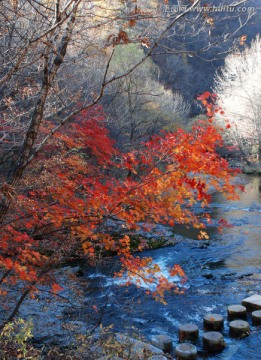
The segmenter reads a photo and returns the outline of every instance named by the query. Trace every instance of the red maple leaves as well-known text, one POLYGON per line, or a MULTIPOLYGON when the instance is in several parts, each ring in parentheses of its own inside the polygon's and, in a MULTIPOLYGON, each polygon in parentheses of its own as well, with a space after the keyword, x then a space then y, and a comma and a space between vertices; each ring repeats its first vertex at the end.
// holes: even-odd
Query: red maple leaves
MULTIPOLYGON (((222 144, 222 139, 220 134, 211 123, 202 121, 195 125, 189 133, 182 130, 170 133, 165 132, 153 137, 139 149, 128 153, 122 153, 116 149, 107 129, 102 108, 98 105, 90 111, 81 113, 74 123, 57 133, 40 158, 32 164, 20 186, 14 203, 13 212, 9 214, 7 223, 3 226, 0 243, 1 249, 0 263, 1 267, 12 273, 13 279, 19 279, 28 282, 50 280, 45 274, 51 269, 69 259, 76 253, 84 256, 92 264, 103 254, 107 252, 119 255, 124 269, 148 282, 156 279, 158 283, 156 293, 163 297, 164 291, 172 288, 166 279, 159 275, 161 270, 149 259, 140 258, 132 254, 129 232, 138 230, 142 224, 146 224, 153 230, 154 224, 187 224, 201 230, 200 236, 207 237, 206 233, 202 231, 206 226, 193 212, 193 204, 199 202, 205 207, 210 201, 209 188, 214 187, 229 197, 235 196, 236 186, 231 183, 233 173, 226 160, 219 157, 214 149, 222 144), (114 224, 118 227, 119 236, 114 236, 111 228, 114 224)), ((199 97, 206 106, 209 117, 213 114, 213 95, 206 93, 199 97)), ((171 273, 186 276, 176 264, 171 273)), ((60 286, 54 283, 52 291, 57 292, 61 290, 60 286)), ((145 246, 141 243, 137 249, 141 250, 145 246)))

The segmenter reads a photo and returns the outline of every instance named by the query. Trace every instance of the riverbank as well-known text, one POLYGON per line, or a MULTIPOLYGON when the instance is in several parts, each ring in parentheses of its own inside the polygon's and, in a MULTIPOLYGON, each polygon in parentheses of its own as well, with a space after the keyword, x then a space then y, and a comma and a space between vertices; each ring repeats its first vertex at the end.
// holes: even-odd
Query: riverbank
MULTIPOLYGON (((64 288, 57 296, 53 296, 49 293, 41 292, 36 300, 28 299, 23 306, 19 315, 27 320, 32 319, 34 324, 33 333, 31 344, 41 351, 41 359, 64 359, 64 354, 70 355, 75 360, 106 360, 111 358, 112 354, 117 355, 121 354, 120 358, 125 359, 138 360, 151 358, 135 356, 127 357, 126 352, 130 344, 117 341, 117 334, 127 334, 129 339, 135 339, 137 349, 148 346, 151 351, 156 349, 150 347, 151 342, 155 336, 162 335, 171 338, 174 348, 178 343, 178 328, 182 323, 193 322, 200 328, 200 339, 203 334, 203 315, 209 312, 217 312, 226 318, 226 307, 233 303, 241 303, 242 297, 261 292, 260 273, 248 273, 242 274, 222 269, 220 255, 214 260, 208 253, 213 251, 211 242, 204 248, 188 239, 171 248, 161 249, 161 259, 172 251, 172 255, 179 254, 181 249, 190 253, 192 262, 200 257, 189 275, 189 285, 184 295, 167 297, 168 304, 164 306, 156 302, 145 294, 144 288, 137 289, 134 285, 126 288, 118 285, 115 279, 114 286, 108 275, 106 276, 105 269, 97 268, 93 277, 89 271, 80 277, 76 277, 74 281, 78 294, 66 285, 71 276, 78 273, 79 268, 63 269, 61 276, 61 283, 64 288), (203 268, 193 276, 192 274, 200 262, 203 268)), ((253 344, 260 340, 261 334, 257 328, 251 327, 251 337, 240 340, 229 339, 228 330, 228 323, 225 322, 224 334, 227 347, 222 353, 212 359, 221 359, 246 360, 247 348, 253 355, 254 351, 253 344), (238 355, 242 346, 241 351, 244 357, 238 355)), ((199 359, 206 358, 206 354, 202 349, 200 340, 197 345, 199 353, 199 359)), ((169 359, 174 357, 173 351, 169 359)), ((154 260, 159 261, 158 256, 154 260)), ((163 356, 163 352, 157 354, 163 356)))
MULTIPOLYGON (((57 353, 70 355, 74 359, 86 359, 95 360, 103 356, 99 340, 103 339, 111 353, 116 345, 112 341, 117 333, 127 334, 131 337, 141 337, 148 344, 155 335, 165 335, 171 338, 174 346, 178 343, 178 328, 183 323, 192 322, 199 326, 201 336, 203 332, 202 319, 207 312, 214 312, 226 317, 226 307, 234 303, 240 303, 242 299, 256 293, 261 293, 260 273, 261 265, 260 224, 261 226, 260 181, 260 177, 246 177, 242 175, 237 181, 242 181, 246 187, 239 200, 231 202, 224 201, 218 194, 213 194, 213 200, 208 211, 212 214, 213 222, 207 229, 210 236, 210 240, 196 240, 196 236, 191 229, 176 229, 179 234, 175 236, 175 241, 172 246, 149 250, 140 255, 149 256, 162 268, 163 274, 167 274, 168 267, 176 263, 182 266, 188 277, 185 294, 181 295, 170 294, 166 296, 167 305, 158 303, 146 294, 147 288, 143 287, 138 288, 133 284, 124 288, 122 281, 114 278, 113 274, 118 265, 117 260, 106 262, 106 259, 94 268, 84 267, 82 269, 69 267, 58 270, 59 284, 64 288, 55 296, 45 288, 40 289, 35 300, 27 299, 20 310, 19 317, 33 320, 34 326, 31 344, 44 353, 44 359, 48 359, 48 353, 56 351, 56 355, 51 359, 59 359, 57 353), (234 225, 220 234, 216 228, 220 216, 234 225), (107 343, 101 335, 103 331, 108 334, 107 343)), ((243 360, 258 359, 259 350, 256 345, 260 339, 260 331, 253 328, 250 337, 235 341, 229 338, 227 325, 225 325, 224 335, 227 346, 221 354, 207 357, 209 359, 243 360)), ((206 358, 199 343, 199 359, 206 358)), ((169 232, 169 238, 174 237, 169 232)))
MULTIPOLYGON (((35 299, 27 298, 21 307, 17 319, 12 324, 14 331, 4 331, 1 341, 0 359, 5 360, 16 359, 18 355, 25 359, 44 360, 72 359, 77 360, 133 359, 131 360, 139 359, 156 360, 152 357, 157 355, 159 360, 169 360, 164 355, 163 351, 141 337, 138 331, 128 335, 115 333, 112 325, 103 328, 101 320, 96 323, 88 323, 87 317, 80 317, 76 320, 71 317, 78 313, 86 306, 94 313, 98 314, 97 307, 90 302, 86 305, 86 298, 84 295, 84 290, 87 286, 85 277, 78 277, 80 267, 67 267, 56 271, 55 276, 59 279, 59 283, 62 289, 58 294, 54 294, 45 286, 38 287, 39 291, 35 296, 35 299), (145 350, 147 357, 141 357, 145 350), (16 354, 14 358, 11 353, 16 354)), ((10 300, 14 294, 9 293, 10 300)))

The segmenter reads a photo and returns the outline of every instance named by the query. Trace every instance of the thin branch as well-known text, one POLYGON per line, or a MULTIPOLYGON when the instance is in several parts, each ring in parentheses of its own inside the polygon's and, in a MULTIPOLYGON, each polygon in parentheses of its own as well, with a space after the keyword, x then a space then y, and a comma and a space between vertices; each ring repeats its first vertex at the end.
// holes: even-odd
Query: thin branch
POLYGON ((106 86, 116 80, 120 79, 129 75, 149 57, 151 56, 153 51, 158 45, 158 44, 169 30, 174 26, 177 21, 188 13, 198 4, 200 0, 196 0, 196 2, 185 11, 170 22, 170 24, 163 30, 146 55, 126 72, 117 76, 114 76, 108 80, 106 80, 107 74, 110 64, 114 51, 112 51, 111 56, 107 64, 107 65, 100 91, 96 98, 87 104, 83 106, 79 109, 73 111, 56 126, 51 131, 42 141, 38 146, 33 153, 29 158, 25 166, 27 166, 36 156, 50 138, 66 123, 82 111, 88 109, 94 105, 97 104, 103 95, 106 86))
POLYGON ((18 58, 16 63, 12 69, 0 79, 0 86, 2 85, 10 79, 14 73, 18 70, 20 65, 25 57, 25 56, 29 49, 29 44, 27 44, 21 54, 18 58))
POLYGON ((107 81, 105 85, 107 85, 112 82, 116 80, 120 79, 129 75, 139 66, 149 57, 152 55, 153 51, 158 45, 158 43, 162 40, 165 35, 175 24, 175 23, 183 17, 193 9, 198 4, 200 0, 195 0, 197 1, 186 10, 182 13, 175 17, 166 28, 161 33, 157 38, 153 45, 150 48, 146 55, 138 62, 131 68, 129 70, 122 74, 114 76, 108 80, 107 81))
POLYGON ((29 158, 26 164, 26 166, 29 164, 42 149, 46 143, 53 135, 55 133, 66 123, 73 117, 78 114, 82 111, 87 109, 98 103, 102 96, 103 95, 106 84, 106 79, 109 67, 114 53, 114 48, 113 50, 108 61, 103 79, 103 82, 101 87, 100 92, 95 99, 86 105, 81 107, 81 108, 76 110, 72 112, 64 119, 54 128, 51 131, 42 141, 37 147, 33 153, 29 158))
POLYGON ((38 291, 48 293, 55 297, 58 297, 64 300, 65 300, 74 307, 76 308, 78 306, 72 302, 71 301, 68 297, 63 296, 57 293, 51 292, 53 291, 41 289, 36 286, 35 287, 38 291))
MULTIPOLYGON (((52 27, 40 35, 33 39, 29 41, 29 44, 32 44, 38 41, 52 32, 58 27, 64 23, 78 7, 80 3, 83 0, 77 0, 74 6, 68 14, 65 12, 64 12, 62 17, 60 21, 55 23, 52 27)), ((75 1, 76 0, 72 0, 70 3, 73 1, 75 1)))

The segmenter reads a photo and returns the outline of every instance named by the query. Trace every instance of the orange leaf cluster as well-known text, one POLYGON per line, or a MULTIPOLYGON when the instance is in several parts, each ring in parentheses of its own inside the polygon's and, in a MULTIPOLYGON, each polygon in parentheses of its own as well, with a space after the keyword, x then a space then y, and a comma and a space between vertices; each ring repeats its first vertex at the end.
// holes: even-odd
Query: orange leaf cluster
MULTIPOLYGON (((51 268, 69 259, 75 253, 82 255, 92 264, 103 254, 119 254, 123 267, 123 271, 127 270, 130 276, 138 276, 144 281, 157 284, 154 296, 161 300, 165 291, 172 289, 176 294, 181 291, 160 274, 160 270, 150 259, 135 257, 131 252, 131 243, 128 234, 136 231, 145 224, 148 231, 152 231, 158 223, 167 225, 184 224, 200 229, 199 237, 207 239, 204 222, 193 213, 193 204, 200 203, 202 207, 207 206, 211 199, 209 190, 212 186, 229 198, 236 196, 237 186, 231 182, 234 173, 229 167, 228 163, 215 152, 216 146, 222 146, 222 138, 219 131, 208 121, 197 123, 189 133, 180 129, 175 132, 165 132, 153 137, 138 150, 122 153, 114 147, 114 142, 110 139, 101 106, 96 106, 91 110, 82 112, 75 120, 75 124, 70 124, 55 136, 42 153, 27 171, 27 175, 21 184, 14 202, 14 212, 9 215, 8 222, 2 227, 0 266, 10 272, 14 278, 29 282, 35 281, 38 276, 44 281, 43 270, 51 268), (120 236, 114 236, 116 226, 120 236)), ((206 93, 198 97, 206 107, 209 118, 213 117, 215 96, 206 93)), ((186 277, 182 269, 175 265, 170 274, 179 276, 185 281, 186 277)), ((54 283, 52 291, 57 292, 62 289, 54 283)), ((209 214, 205 219, 210 222, 209 214)), ((47 123, 44 131, 48 131, 47 123)), ((138 249, 142 250, 143 244, 138 249)))

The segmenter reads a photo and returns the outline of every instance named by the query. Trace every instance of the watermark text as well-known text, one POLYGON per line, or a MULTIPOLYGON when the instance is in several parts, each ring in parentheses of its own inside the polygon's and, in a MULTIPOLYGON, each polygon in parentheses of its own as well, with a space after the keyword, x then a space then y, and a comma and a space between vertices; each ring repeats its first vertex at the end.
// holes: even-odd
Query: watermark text
MULTIPOLYGON (((240 13, 249 12, 253 12, 255 11, 255 7, 250 7, 242 6, 244 7, 236 6, 223 6, 219 5, 221 6, 197 6, 190 8, 190 12, 208 13, 221 12, 240 13)), ((172 14, 184 12, 188 10, 190 6, 182 5, 164 5, 163 8, 163 12, 169 16, 172 14)))

